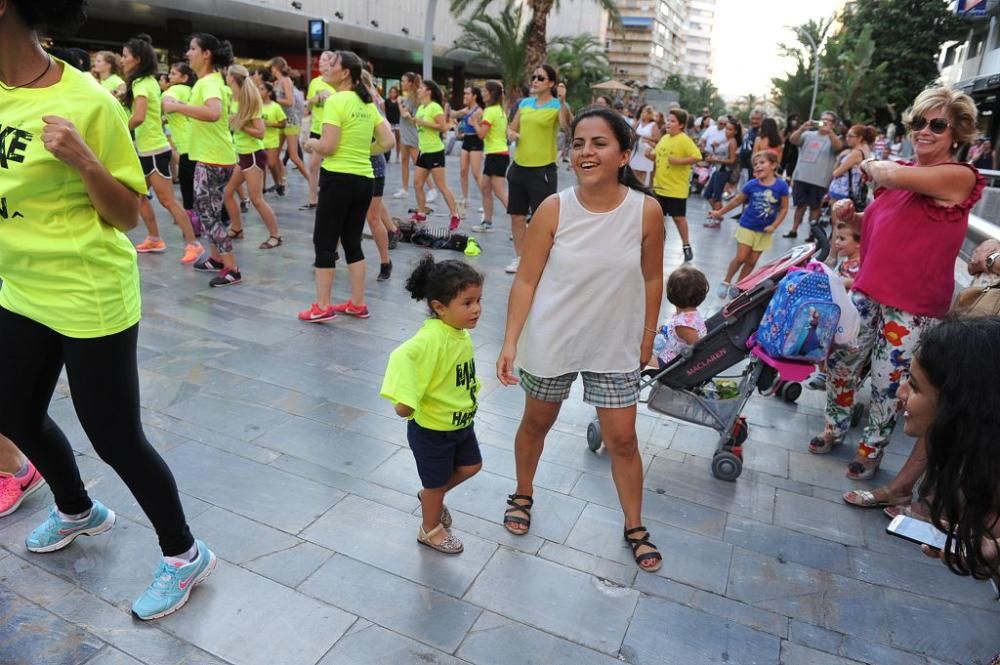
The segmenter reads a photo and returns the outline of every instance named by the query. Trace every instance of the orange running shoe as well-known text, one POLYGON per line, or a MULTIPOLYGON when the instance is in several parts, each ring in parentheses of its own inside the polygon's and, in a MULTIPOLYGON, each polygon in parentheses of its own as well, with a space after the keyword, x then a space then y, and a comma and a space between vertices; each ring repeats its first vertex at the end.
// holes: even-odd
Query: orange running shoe
POLYGON ((154 239, 148 238, 135 246, 136 251, 141 254, 150 253, 163 253, 166 249, 166 245, 164 241, 160 239, 154 239))
POLYGON ((182 264, 187 265, 194 263, 204 252, 203 246, 197 242, 186 244, 183 256, 180 261, 182 264))

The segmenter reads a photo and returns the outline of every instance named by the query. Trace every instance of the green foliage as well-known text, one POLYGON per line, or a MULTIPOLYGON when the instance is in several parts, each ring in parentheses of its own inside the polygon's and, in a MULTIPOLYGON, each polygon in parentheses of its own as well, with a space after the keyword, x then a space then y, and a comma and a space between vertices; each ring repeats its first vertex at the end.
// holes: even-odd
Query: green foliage
POLYGON ((834 110, 844 120, 867 123, 875 121, 875 114, 878 109, 885 109, 888 101, 886 79, 887 61, 873 66, 875 48, 871 26, 866 26, 852 39, 848 39, 845 33, 828 42, 823 57, 823 68, 827 71, 836 72, 836 76, 828 76, 823 80, 820 108, 834 110))
POLYGON ((521 8, 510 1, 498 16, 492 16, 479 12, 460 24, 463 30, 451 50, 465 49, 476 53, 473 62, 482 62, 498 71, 507 94, 519 87, 526 71, 527 61, 527 31, 521 29, 521 8))
POLYGON ((794 58, 796 65, 794 71, 772 80, 774 96, 786 113, 798 112, 803 119, 807 116, 811 96, 813 72, 812 48, 802 31, 813 37, 820 48, 820 96, 818 106, 831 108, 853 120, 875 121, 880 124, 896 119, 920 92, 938 77, 937 61, 942 43, 962 37, 968 27, 951 13, 945 0, 857 0, 843 18, 843 29, 835 38, 827 39, 831 20, 808 21, 797 29, 798 43, 779 45, 780 53, 794 58))
MULTIPOLYGON (((937 61, 941 46, 947 41, 961 38, 969 27, 952 13, 944 0, 857 0, 853 9, 844 19, 844 38, 847 47, 854 48, 860 40, 865 26, 871 26, 875 46, 871 60, 871 67, 884 66, 885 76, 883 93, 886 101, 892 108, 891 116, 896 117, 911 104, 916 95, 938 78, 937 61)), ((887 120, 891 114, 883 110, 879 118, 887 120)))
POLYGON ((671 74, 661 82, 659 88, 679 92, 679 106, 699 116, 702 108, 707 107, 711 110, 712 116, 716 117, 726 110, 726 104, 719 94, 718 90, 710 80, 675 74, 671 74))
POLYGON ((589 104, 592 94, 591 85, 611 78, 612 72, 602 46, 595 36, 588 34, 584 34, 573 37, 559 37, 549 41, 548 62, 558 71, 560 80, 567 84, 567 99, 573 109, 581 108, 589 104))

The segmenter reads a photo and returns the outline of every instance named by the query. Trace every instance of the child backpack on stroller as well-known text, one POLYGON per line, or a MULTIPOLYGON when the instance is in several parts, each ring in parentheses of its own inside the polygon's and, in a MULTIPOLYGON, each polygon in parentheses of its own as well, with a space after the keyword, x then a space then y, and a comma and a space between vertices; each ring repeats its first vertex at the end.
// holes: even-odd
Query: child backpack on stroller
POLYGON ((790 271, 780 282, 764 314, 757 332, 757 340, 762 349, 773 358, 816 363, 825 360, 838 328, 841 309, 834 301, 828 276, 818 264, 811 264, 804 269, 790 271))

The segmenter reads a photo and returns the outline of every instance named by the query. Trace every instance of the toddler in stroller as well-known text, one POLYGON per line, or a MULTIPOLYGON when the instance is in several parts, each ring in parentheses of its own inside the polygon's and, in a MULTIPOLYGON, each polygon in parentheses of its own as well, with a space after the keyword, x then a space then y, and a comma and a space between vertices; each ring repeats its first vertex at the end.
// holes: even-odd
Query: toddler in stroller
MULTIPOLYGON (((740 294, 706 322, 707 334, 660 369, 646 369, 641 387, 650 391, 644 401, 652 411, 714 429, 721 435, 713 457, 712 474, 719 479, 734 480, 742 473, 742 446, 748 437, 749 429, 741 413, 754 390, 774 391, 781 381, 804 381, 812 371, 812 364, 772 359, 755 344, 756 332, 780 280, 793 268, 804 266, 815 252, 815 245, 808 244, 796 247, 759 269, 737 284, 740 294), (717 385, 713 379, 721 378, 723 372, 750 359, 728 385, 717 385)), ((600 425, 595 419, 588 427, 587 437, 590 448, 595 451, 601 447, 600 425)))

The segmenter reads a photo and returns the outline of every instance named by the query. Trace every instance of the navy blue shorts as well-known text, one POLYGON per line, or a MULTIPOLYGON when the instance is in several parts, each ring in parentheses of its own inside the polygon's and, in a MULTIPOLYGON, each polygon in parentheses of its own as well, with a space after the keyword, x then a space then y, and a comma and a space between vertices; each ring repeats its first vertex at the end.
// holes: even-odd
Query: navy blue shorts
POLYGON ((446 485, 457 467, 481 464, 482 460, 477 438, 473 426, 453 431, 441 431, 426 429, 410 419, 407 426, 407 439, 414 456, 419 476, 423 487, 429 489, 439 488, 446 485))

